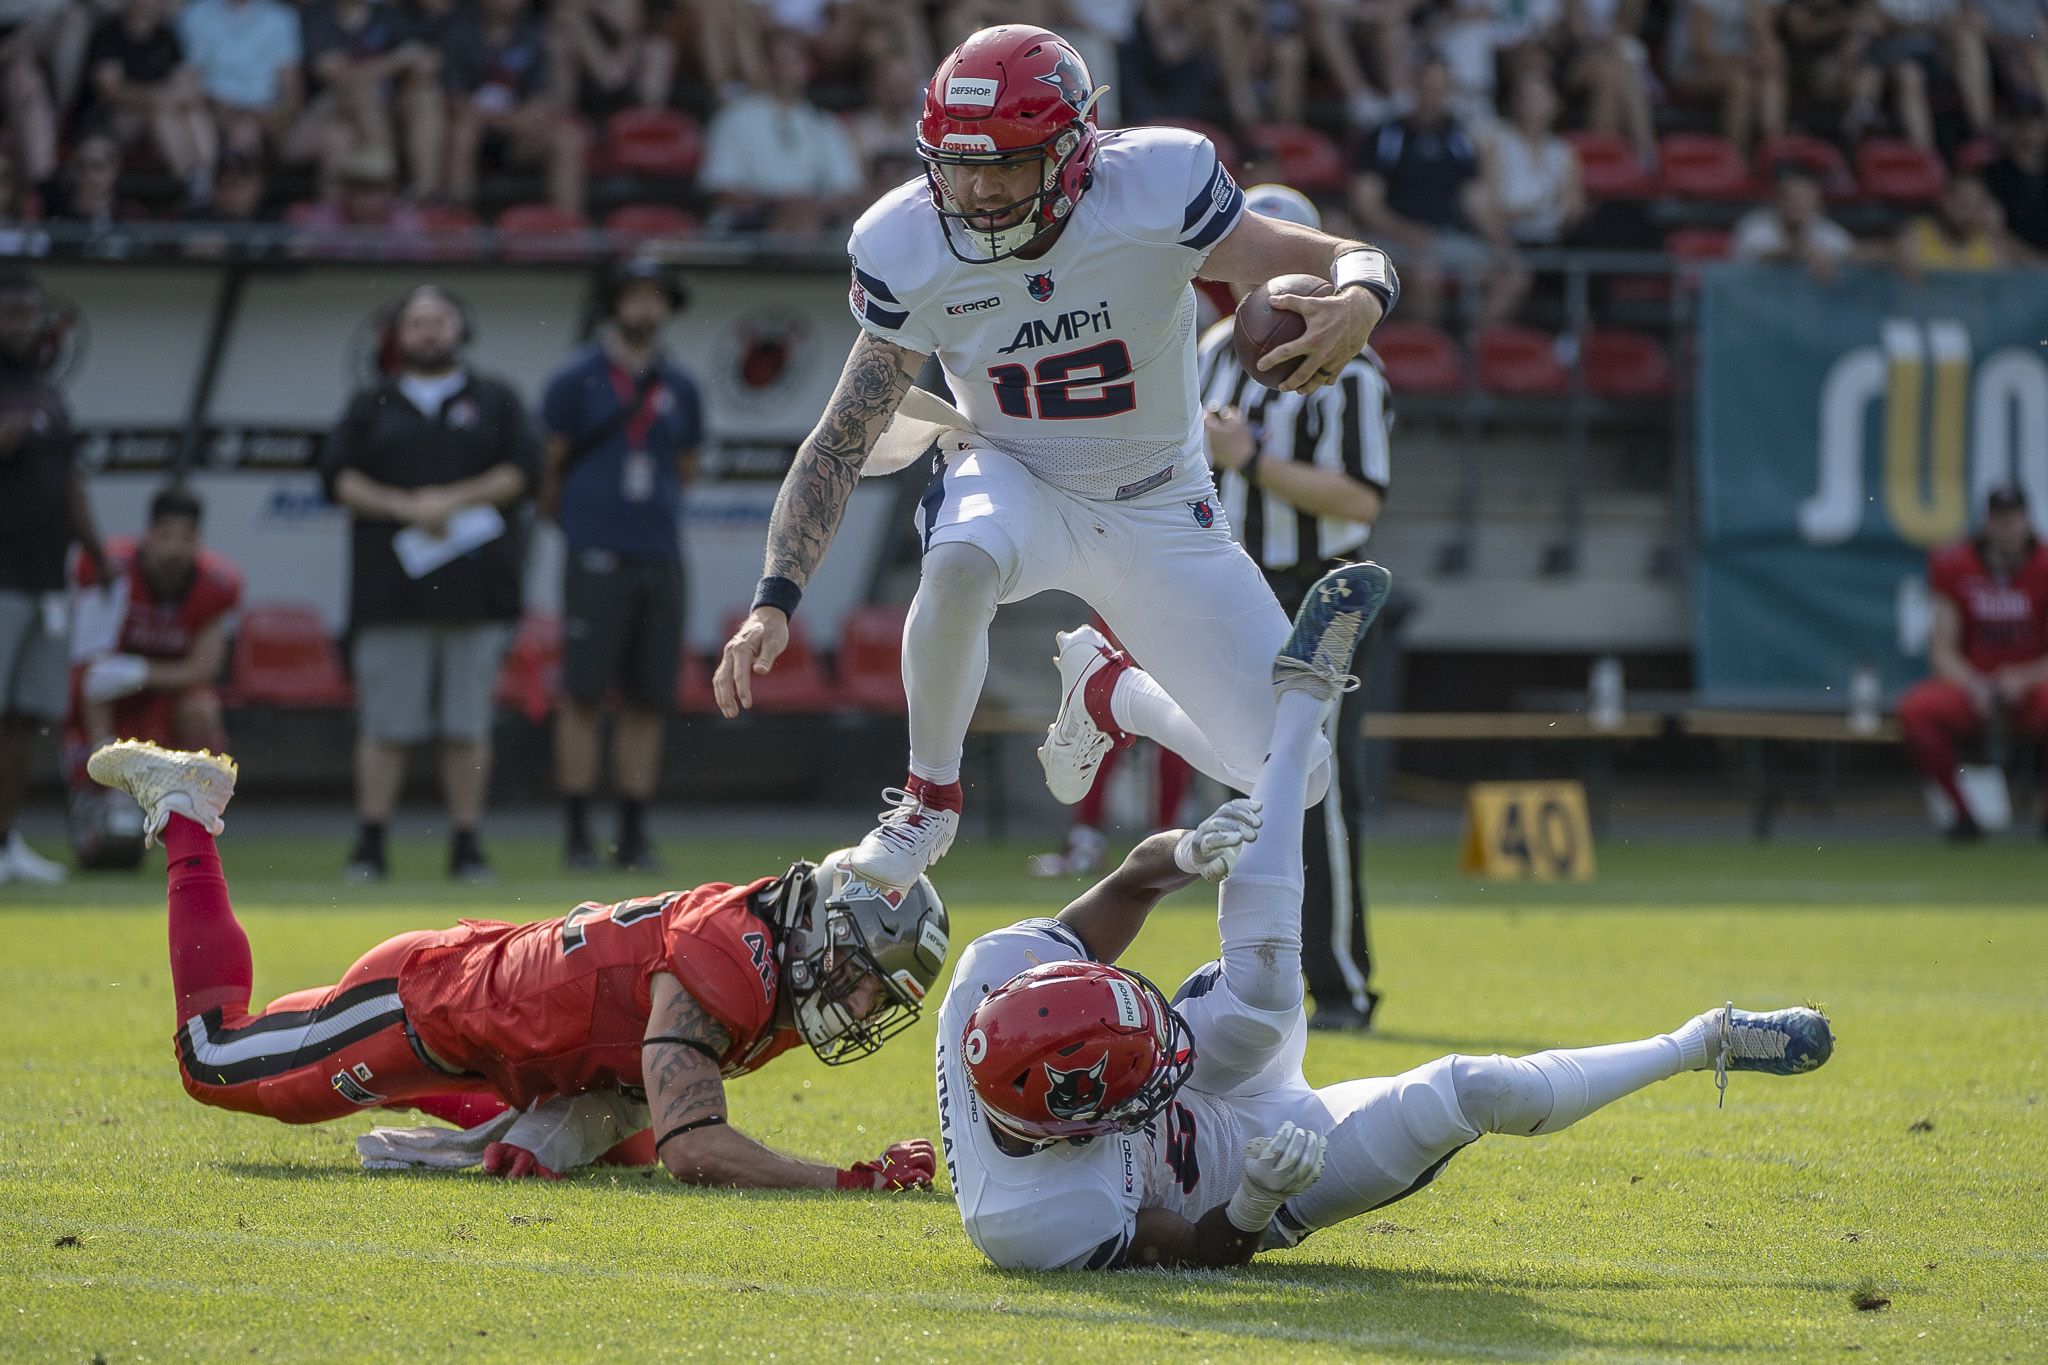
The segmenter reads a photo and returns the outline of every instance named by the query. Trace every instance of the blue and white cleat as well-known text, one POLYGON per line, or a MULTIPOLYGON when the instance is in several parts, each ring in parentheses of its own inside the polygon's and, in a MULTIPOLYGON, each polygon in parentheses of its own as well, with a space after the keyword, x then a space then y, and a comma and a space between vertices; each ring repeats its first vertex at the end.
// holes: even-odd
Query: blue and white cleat
POLYGON ((1717 1107, 1724 1103, 1728 1071, 1749 1071, 1775 1075, 1796 1075, 1816 1070, 1831 1058, 1835 1040, 1829 1020, 1817 1008, 1795 1007, 1768 1012, 1737 1010, 1730 1002, 1704 1017, 1708 1026, 1707 1040, 1720 1096, 1717 1107))
POLYGON ((1326 702, 1357 687, 1359 681, 1348 672, 1358 643, 1385 604, 1391 587, 1391 573, 1373 562, 1342 565, 1321 577, 1310 589, 1296 613, 1292 632, 1273 665, 1273 683, 1276 695, 1292 690, 1306 691, 1326 702))

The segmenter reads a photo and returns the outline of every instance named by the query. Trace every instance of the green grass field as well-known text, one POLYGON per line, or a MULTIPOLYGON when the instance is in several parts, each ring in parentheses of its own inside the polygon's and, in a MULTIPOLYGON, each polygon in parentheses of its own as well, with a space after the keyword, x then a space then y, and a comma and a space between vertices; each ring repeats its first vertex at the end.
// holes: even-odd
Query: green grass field
MULTIPOLYGON (((1830 847, 1609 844, 1590 887, 1505 887, 1460 881, 1446 845, 1379 847, 1369 857, 1384 1027, 1369 1039, 1314 1038, 1311 1080, 1393 1072, 1451 1051, 1521 1051, 1652 1034, 1728 997, 1756 1006, 1824 1001, 1841 1038, 1835 1060, 1810 1078, 1733 1077, 1723 1111, 1708 1075, 1683 1076, 1546 1139, 1491 1138, 1461 1156, 1428 1192, 1237 1272, 1044 1276, 993 1270, 966 1241, 947 1196, 739 1195, 609 1169, 555 1184, 359 1171, 351 1142, 371 1119, 298 1129, 193 1105, 175 1078, 159 872, 0 892, 0 1361, 600 1361, 613 1359, 1174 1360, 2048 1361, 2048 849, 2014 843, 1959 851, 1927 844, 1830 847)), ((383 935, 478 914, 534 919, 648 888, 614 880, 562 881, 550 846, 499 846, 500 888, 452 889, 434 879, 439 847, 404 844, 389 887, 340 887, 332 844, 230 837, 222 845, 237 905, 255 945, 258 998, 331 979, 383 935)), ((736 1124, 788 1150, 844 1164, 911 1134, 936 1137, 928 1023, 869 1061, 834 1070, 794 1053, 732 1088, 736 1124)), ((1018 876, 1023 848, 964 844, 939 869, 960 938, 1061 903, 1063 891, 1018 876)), ((1164 983, 1214 954, 1213 900, 1189 891, 1158 912, 1131 961, 1164 983)), ((675 884, 772 872, 806 849, 769 842, 668 848, 675 884)))

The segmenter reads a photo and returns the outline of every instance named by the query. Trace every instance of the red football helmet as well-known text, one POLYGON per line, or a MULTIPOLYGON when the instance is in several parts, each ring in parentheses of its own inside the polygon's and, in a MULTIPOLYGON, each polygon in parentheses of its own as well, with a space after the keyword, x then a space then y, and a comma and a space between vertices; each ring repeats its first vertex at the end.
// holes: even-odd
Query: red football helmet
POLYGON ((1055 33, 1027 26, 1003 25, 975 32, 941 64, 927 88, 919 129, 919 145, 935 207, 941 216, 949 247, 961 260, 983 264, 1005 259, 1030 246, 1065 220, 1089 185, 1097 148, 1094 107, 1099 95, 1079 54, 1055 33), (1012 204, 967 212, 955 181, 964 168, 1035 161, 1042 167, 1037 190, 1012 204))
POLYGON ((1190 1075, 1195 1057, 1188 1028, 1160 991, 1142 976, 1097 962, 1061 961, 1029 968, 987 994, 965 1024, 960 1049, 972 1086, 993 1124, 1012 1137, 1039 1147, 1070 1139, 1139 1130, 1162 1110, 1190 1075))

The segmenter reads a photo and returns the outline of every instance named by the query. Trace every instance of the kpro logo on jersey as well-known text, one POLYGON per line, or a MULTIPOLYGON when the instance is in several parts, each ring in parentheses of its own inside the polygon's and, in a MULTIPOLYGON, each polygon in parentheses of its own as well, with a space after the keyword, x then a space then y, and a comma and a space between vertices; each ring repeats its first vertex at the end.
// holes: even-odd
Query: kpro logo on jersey
POLYGON ((999 82, 992 78, 975 78, 954 76, 947 83, 944 103, 948 106, 967 106, 987 108, 994 106, 999 88, 999 82))
POLYGON ((1027 291, 1034 301, 1042 303, 1048 301, 1054 293, 1055 283, 1049 271, 1044 273, 1027 275, 1026 280, 1027 291))
POLYGON ((1206 500, 1187 502, 1196 524, 1203 529, 1210 529, 1214 523, 1214 511, 1210 503, 1206 500))
POLYGON ((944 309, 949 316, 960 316, 989 311, 1001 306, 1002 301, 999 295, 981 299, 949 304, 944 309))

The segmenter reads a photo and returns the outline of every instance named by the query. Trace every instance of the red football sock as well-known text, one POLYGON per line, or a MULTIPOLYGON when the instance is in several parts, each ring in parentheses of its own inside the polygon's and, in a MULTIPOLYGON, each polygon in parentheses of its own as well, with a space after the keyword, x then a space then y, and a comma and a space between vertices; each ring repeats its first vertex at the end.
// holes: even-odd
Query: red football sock
POLYGON ((963 805, 963 791, 961 783, 957 781, 943 785, 930 782, 911 774, 906 779, 905 788, 927 808, 960 812, 963 805))
POLYGON ((1969 809, 1959 787, 1954 745, 1947 733, 1937 726, 1915 720, 1904 724, 1904 743, 1910 758, 1926 777, 1934 781, 1948 798, 1960 817, 1967 818, 1969 809))
POLYGON ((253 982, 253 967, 248 939, 233 915, 220 859, 212 836, 186 816, 172 813, 160 835, 167 854, 169 955, 179 1023, 219 1006, 247 1006, 253 982))
POLYGON ((444 1093, 417 1097, 385 1106, 394 1109, 412 1108, 460 1128, 471 1128, 488 1121, 510 1107, 496 1095, 487 1093, 444 1093))
POLYGON ((1157 800, 1155 829, 1168 829, 1176 826, 1183 801, 1194 777, 1194 770, 1184 759, 1160 745, 1157 751, 1157 800))
POLYGON ((1074 808, 1074 823, 1097 829, 1104 828, 1105 809, 1111 774, 1120 760, 1122 750, 1114 747, 1104 753, 1089 791, 1074 808))

